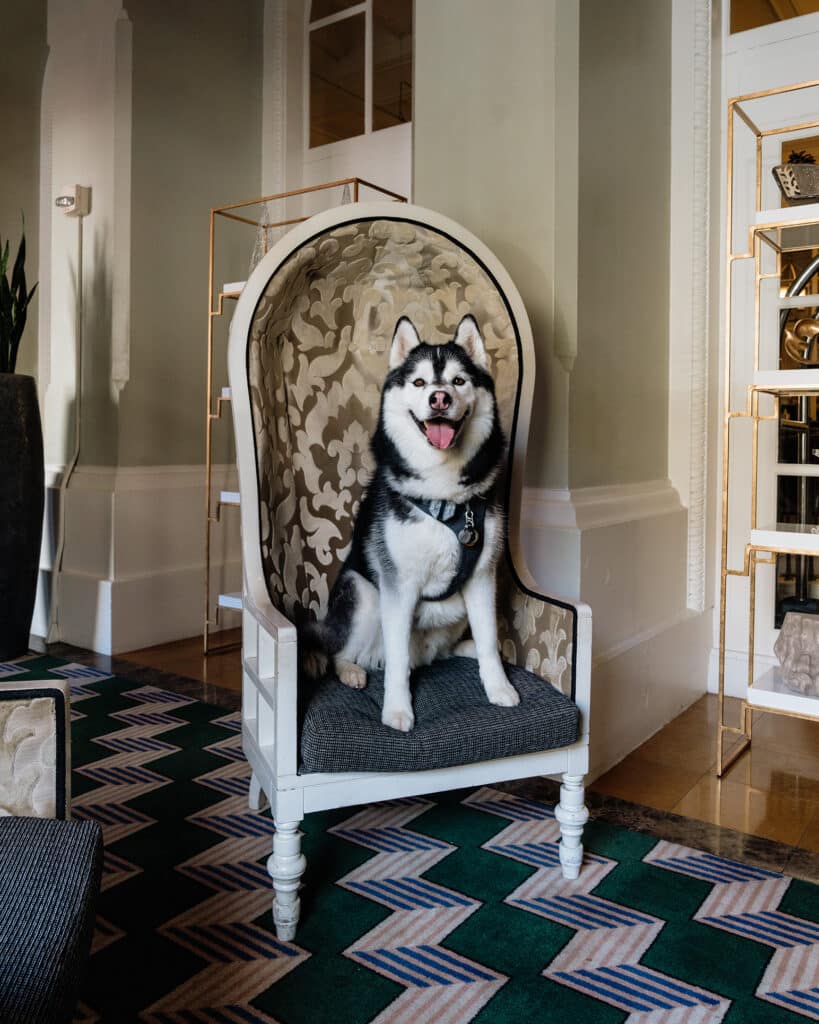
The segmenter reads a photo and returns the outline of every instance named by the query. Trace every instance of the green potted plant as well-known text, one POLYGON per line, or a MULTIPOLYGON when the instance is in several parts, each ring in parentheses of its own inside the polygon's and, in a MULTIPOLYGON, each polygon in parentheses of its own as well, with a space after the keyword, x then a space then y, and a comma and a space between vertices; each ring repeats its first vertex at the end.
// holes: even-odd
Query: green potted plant
POLYGON ((790 153, 786 163, 773 168, 773 174, 783 195, 793 204, 811 203, 819 201, 819 169, 813 156, 804 150, 795 150, 790 153))
POLYGON ((44 507, 44 468, 42 434, 35 381, 33 377, 15 373, 17 358, 30 304, 38 285, 28 289, 25 272, 25 235, 23 230, 13 265, 9 265, 9 242, 0 240, 0 660, 7 660, 23 654, 27 651, 37 583, 44 507))

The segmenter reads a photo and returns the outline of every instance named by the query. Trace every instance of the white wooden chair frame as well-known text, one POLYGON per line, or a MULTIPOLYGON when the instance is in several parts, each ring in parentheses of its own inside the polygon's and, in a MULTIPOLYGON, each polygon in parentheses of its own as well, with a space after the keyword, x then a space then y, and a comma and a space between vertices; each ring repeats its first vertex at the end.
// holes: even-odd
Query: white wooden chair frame
POLYGON ((294 938, 300 910, 298 892, 305 862, 300 850, 299 822, 310 812, 537 776, 562 775, 561 797, 555 813, 561 829, 560 858, 564 877, 577 878, 582 860, 582 831, 589 814, 584 805, 584 776, 588 772, 591 657, 591 611, 585 604, 558 599, 562 606, 572 605, 576 615, 574 699, 581 713, 581 736, 570 747, 435 770, 395 773, 367 772, 298 774, 297 679, 297 635, 295 626, 272 605, 263 571, 258 510, 259 496, 247 371, 247 343, 256 306, 271 277, 292 252, 317 233, 362 219, 410 220, 446 234, 471 251, 493 275, 516 320, 521 342, 521 389, 512 461, 508 543, 517 574, 523 586, 549 604, 526 568, 519 540, 520 503, 534 381, 534 353, 531 329, 520 295, 502 265, 484 245, 456 222, 421 207, 384 202, 350 204, 319 214, 290 231, 260 262, 243 289, 231 324, 228 357, 240 489, 243 562, 242 713, 242 744, 251 767, 250 807, 259 810, 266 795, 276 826, 268 868, 274 887, 273 913, 278 937, 285 941, 294 938))

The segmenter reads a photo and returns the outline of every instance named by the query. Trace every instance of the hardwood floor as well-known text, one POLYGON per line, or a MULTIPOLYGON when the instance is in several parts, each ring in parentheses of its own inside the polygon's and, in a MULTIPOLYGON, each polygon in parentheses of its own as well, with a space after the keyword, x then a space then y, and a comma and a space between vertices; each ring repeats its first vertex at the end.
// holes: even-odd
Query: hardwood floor
MULTIPOLYGON (((590 786, 591 791, 776 841, 819 852, 819 724, 770 714, 755 714, 753 743, 721 780, 715 777, 717 698, 709 693, 590 786)), ((126 660, 235 691, 242 689, 239 647, 204 657, 201 636, 121 655, 126 660)), ((739 701, 731 701, 731 712, 738 718, 739 701)), ((238 640, 238 630, 225 635, 225 641, 238 640)))

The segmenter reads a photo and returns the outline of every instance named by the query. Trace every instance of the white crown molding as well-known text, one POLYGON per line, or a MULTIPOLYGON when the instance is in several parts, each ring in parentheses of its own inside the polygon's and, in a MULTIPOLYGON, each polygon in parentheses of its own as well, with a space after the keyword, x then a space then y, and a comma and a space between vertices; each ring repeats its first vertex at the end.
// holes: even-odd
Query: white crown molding
POLYGON ((579 531, 601 528, 644 519, 678 513, 682 508, 678 493, 667 479, 628 484, 594 487, 571 490, 565 489, 523 488, 521 520, 523 525, 549 529, 565 529, 579 531))

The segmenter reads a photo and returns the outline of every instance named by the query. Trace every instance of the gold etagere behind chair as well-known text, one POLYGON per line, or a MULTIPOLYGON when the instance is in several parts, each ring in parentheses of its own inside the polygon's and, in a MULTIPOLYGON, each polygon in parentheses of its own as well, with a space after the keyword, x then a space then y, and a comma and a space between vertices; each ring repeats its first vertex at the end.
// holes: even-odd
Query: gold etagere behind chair
POLYGON ((225 301, 238 299, 245 282, 240 281, 217 288, 216 275, 217 217, 252 226, 261 238, 261 255, 267 252, 269 232, 291 227, 308 219, 308 214, 268 221, 270 205, 289 201, 319 193, 331 196, 333 190, 340 191, 339 202, 330 202, 330 206, 362 200, 362 191, 406 203, 406 197, 358 177, 353 177, 229 204, 211 209, 209 233, 208 310, 206 405, 205 556, 203 649, 205 655, 216 652, 239 647, 240 642, 213 644, 213 633, 222 628, 220 609, 241 610, 241 592, 211 594, 213 529, 223 521, 223 510, 239 506, 238 492, 221 490, 217 498, 213 493, 213 433, 215 424, 223 419, 224 406, 230 399, 230 387, 220 385, 217 395, 214 391, 214 322, 225 314, 225 301))
MULTIPOLYGON (((729 100, 727 132, 726 254, 722 497, 721 577, 719 619, 719 706, 717 775, 721 777, 752 742, 753 712, 758 710, 819 721, 819 698, 789 691, 775 666, 756 679, 755 663, 756 577, 758 565, 776 565, 778 555, 819 556, 819 534, 803 523, 799 529, 784 530, 779 522, 766 529, 758 524, 760 456, 759 428, 764 422, 779 421, 781 400, 786 397, 819 396, 819 368, 770 370, 760 366, 762 286, 764 281, 781 280, 783 254, 808 249, 819 249, 819 203, 768 210, 763 209, 763 141, 771 137, 792 136, 819 129, 819 119, 786 120, 760 128, 761 115, 771 117, 770 102, 814 89, 815 106, 819 109, 819 79, 745 95, 729 100), (726 724, 725 716, 726 622, 729 577, 747 577, 749 589, 747 683, 741 704, 739 726, 726 724), (741 419, 751 421, 750 522, 741 566, 729 569, 729 498, 732 424, 741 419), (732 408, 733 365, 738 343, 733 337, 734 270, 741 261, 754 261, 753 355, 751 379, 745 379, 745 407, 732 408), (736 198, 735 129, 749 131, 755 141, 754 207, 748 219, 749 231, 737 250, 735 246, 734 202, 736 198), (774 254, 776 271, 765 272, 774 254), (772 406, 772 412, 762 413, 761 403, 772 406), (737 741, 729 751, 725 745, 732 739, 737 741)), ((777 305, 783 309, 796 303, 780 297, 777 305)))

